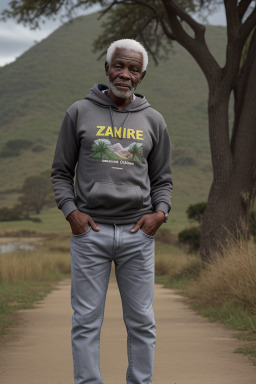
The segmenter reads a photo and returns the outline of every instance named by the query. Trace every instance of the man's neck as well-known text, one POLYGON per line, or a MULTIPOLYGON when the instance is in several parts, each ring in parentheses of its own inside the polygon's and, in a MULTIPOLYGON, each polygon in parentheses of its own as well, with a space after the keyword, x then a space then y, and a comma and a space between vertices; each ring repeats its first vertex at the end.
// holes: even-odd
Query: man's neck
POLYGON ((119 110, 122 110, 131 103, 134 99, 134 95, 133 95, 129 98, 121 98, 114 95, 111 90, 108 90, 106 94, 117 106, 119 110))

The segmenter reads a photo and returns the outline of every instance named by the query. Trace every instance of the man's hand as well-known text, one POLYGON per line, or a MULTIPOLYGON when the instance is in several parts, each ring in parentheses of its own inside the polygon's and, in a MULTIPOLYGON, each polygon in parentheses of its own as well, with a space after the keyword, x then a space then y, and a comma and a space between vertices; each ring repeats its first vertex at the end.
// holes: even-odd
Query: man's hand
POLYGON ((139 230, 140 229, 145 233, 153 237, 165 219, 165 215, 164 212, 160 210, 152 214, 148 214, 143 216, 135 225, 131 230, 131 232, 135 232, 139 230))
POLYGON ((100 229, 89 215, 86 214, 79 211, 80 210, 75 210, 68 215, 67 220, 68 220, 71 227, 72 233, 75 235, 79 235, 87 231, 90 225, 94 231, 99 231, 100 229))

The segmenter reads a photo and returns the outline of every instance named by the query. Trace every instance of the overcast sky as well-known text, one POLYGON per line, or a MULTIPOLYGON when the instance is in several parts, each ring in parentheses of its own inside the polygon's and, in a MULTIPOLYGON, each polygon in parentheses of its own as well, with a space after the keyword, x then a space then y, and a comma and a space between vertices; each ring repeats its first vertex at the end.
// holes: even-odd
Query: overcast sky
MULTIPOLYGON (((31 30, 28 28, 16 23, 14 20, 9 20, 6 22, 0 22, 0 66, 3 66, 14 61, 18 57, 37 42, 45 38, 56 29, 62 24, 59 20, 53 21, 48 21, 44 24, 42 24, 41 29, 37 30, 31 30)), ((214 25, 225 25, 225 17, 223 7, 217 12, 208 18, 208 23, 214 25)), ((0 0, 0 12, 7 7, 10 0, 0 0)), ((80 10, 79 15, 87 13, 85 12, 81 13, 80 10)), ((93 10, 94 11, 98 10, 95 7, 93 10)))

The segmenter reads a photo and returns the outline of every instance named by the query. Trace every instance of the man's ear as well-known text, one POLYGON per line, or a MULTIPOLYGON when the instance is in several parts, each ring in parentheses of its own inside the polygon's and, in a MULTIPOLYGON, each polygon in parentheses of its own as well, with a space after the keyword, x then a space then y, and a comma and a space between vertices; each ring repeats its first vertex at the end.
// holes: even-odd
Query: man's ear
POLYGON ((105 61, 105 72, 106 76, 109 76, 109 65, 107 61, 105 61))
POLYGON ((141 82, 142 81, 146 74, 146 69, 143 73, 142 71, 142 75, 140 81, 141 82))

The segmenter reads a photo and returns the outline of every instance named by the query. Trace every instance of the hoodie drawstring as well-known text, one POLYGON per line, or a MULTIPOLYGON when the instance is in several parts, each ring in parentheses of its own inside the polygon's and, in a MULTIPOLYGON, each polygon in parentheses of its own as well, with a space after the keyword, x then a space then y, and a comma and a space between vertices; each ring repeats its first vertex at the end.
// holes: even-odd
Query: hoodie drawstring
MULTIPOLYGON (((111 107, 112 106, 109 106, 111 121, 113 129, 114 127, 113 115, 113 111, 111 107)), ((127 123, 130 113, 130 112, 129 110, 122 124, 122 127, 125 127, 126 122, 127 123)))

